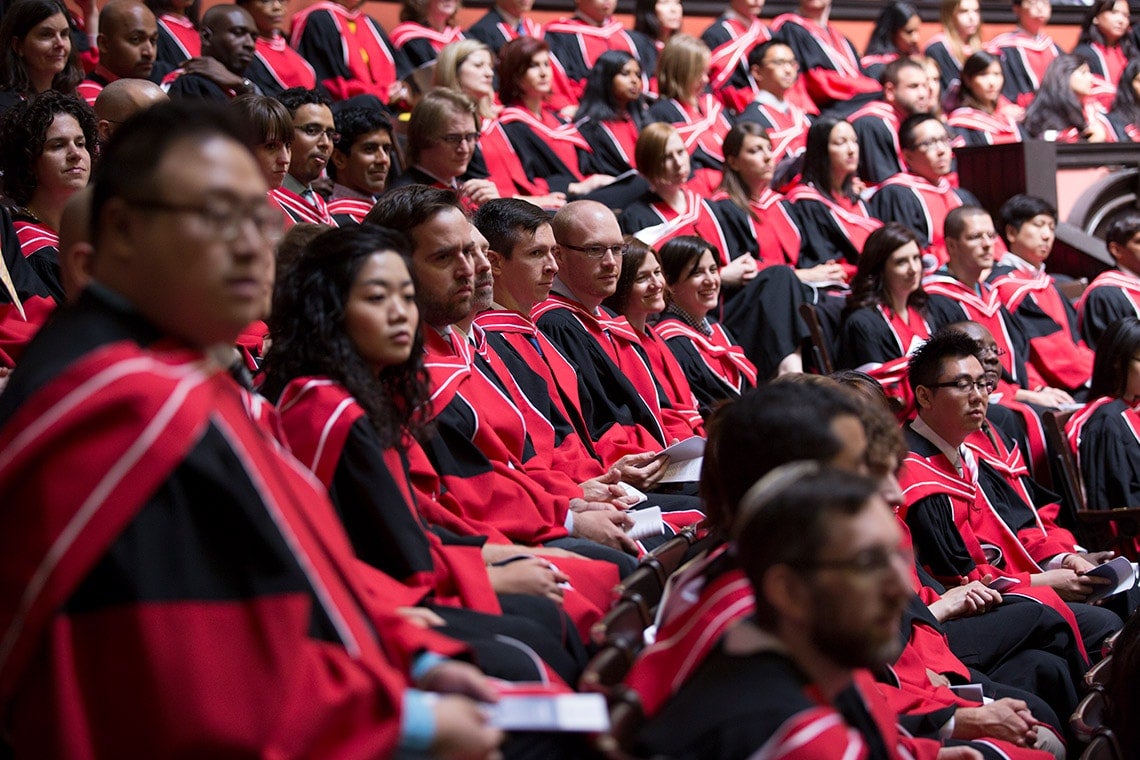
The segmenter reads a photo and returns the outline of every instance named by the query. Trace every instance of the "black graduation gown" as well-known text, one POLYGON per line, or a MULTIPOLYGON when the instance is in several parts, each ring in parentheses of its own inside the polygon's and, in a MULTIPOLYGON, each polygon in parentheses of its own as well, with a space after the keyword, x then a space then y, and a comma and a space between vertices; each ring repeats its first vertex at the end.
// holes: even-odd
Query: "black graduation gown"
POLYGON ((860 150, 858 170, 859 177, 871 185, 876 185, 891 176, 906 169, 900 163, 896 147, 897 135, 893 127, 874 114, 854 119, 851 123, 857 135, 860 150))
POLYGON ((1106 509, 1140 505, 1140 448, 1135 437, 1140 429, 1140 417, 1123 400, 1117 399, 1102 406, 1093 413, 1080 432, 1079 459, 1088 507, 1092 509, 1106 509))
POLYGON ((228 93, 212 81, 203 76, 195 74, 182 74, 169 85, 168 94, 171 99, 194 99, 211 101, 219 103, 227 103, 231 97, 228 93))

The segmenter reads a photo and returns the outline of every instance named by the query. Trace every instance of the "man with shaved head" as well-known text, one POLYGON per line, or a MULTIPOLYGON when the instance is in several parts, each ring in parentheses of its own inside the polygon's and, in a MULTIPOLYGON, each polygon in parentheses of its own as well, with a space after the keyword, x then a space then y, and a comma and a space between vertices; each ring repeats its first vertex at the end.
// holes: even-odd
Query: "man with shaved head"
POLYGON ((156 17, 140 0, 109 0, 100 13, 97 43, 99 54, 99 64, 77 88, 77 94, 93 106, 102 89, 111 82, 124 78, 150 79, 154 70, 158 35, 156 17))
POLYGON ((623 257, 628 250, 613 212, 606 206, 593 201, 575 201, 564 206, 551 221, 557 247, 553 250, 558 269, 549 297, 535 307, 534 317, 539 328, 560 349, 578 372, 585 421, 591 438, 604 461, 614 461, 620 454, 659 450, 671 442, 691 437, 695 431, 687 418, 670 408, 641 352, 638 337, 626 322, 617 320, 600 306, 604 299, 615 292, 623 257))
POLYGON ((244 74, 254 57, 257 32, 253 18, 244 8, 234 5, 215 5, 203 15, 200 28, 202 58, 217 61, 229 76, 218 76, 212 71, 185 68, 176 70, 163 79, 162 85, 173 98, 196 98, 224 102, 240 94, 259 93, 255 85, 244 74))
POLYGON ((97 120, 97 126, 100 142, 106 142, 118 127, 122 123, 135 114, 151 106, 169 99, 165 92, 156 84, 144 79, 128 79, 115 80, 103 88, 93 105, 97 120))

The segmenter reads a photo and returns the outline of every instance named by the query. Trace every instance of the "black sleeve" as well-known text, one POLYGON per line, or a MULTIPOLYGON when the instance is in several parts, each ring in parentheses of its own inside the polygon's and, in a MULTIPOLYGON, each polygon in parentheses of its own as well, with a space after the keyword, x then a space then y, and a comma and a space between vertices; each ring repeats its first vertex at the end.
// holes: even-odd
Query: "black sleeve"
POLYGON ((953 578, 967 575, 976 567, 954 522, 953 506, 949 497, 941 494, 936 494, 920 500, 908 508, 906 521, 911 530, 913 542, 919 562, 936 578, 953 578))

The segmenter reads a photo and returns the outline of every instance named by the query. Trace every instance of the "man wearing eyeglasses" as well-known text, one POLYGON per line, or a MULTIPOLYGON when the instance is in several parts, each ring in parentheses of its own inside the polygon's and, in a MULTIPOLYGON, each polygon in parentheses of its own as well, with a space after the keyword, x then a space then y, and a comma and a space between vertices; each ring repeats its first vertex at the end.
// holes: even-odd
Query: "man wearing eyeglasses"
POLYGON ((0 630, 0 700, 5 744, 13 756, 62 757, 271 755, 285 758, 360 754, 387 758, 401 751, 491 757, 502 735, 488 726, 474 701, 454 693, 432 697, 409 687, 446 681, 473 696, 495 699, 487 682, 467 666, 432 656, 459 653, 456 643, 403 621, 390 604, 393 580, 360 569, 326 495, 251 417, 252 399, 214 359, 259 312, 272 279, 273 249, 282 232, 280 215, 266 203, 266 183, 233 115, 212 105, 167 103, 148 110, 114 135, 93 189, 93 283, 30 344, 0 401, 0 489, 6 509, 0 534, 0 630))
POLYGON ((333 147, 340 138, 327 97, 317 91, 298 87, 286 90, 276 97, 289 110, 293 123, 292 157, 288 171, 281 185, 270 193, 293 223, 315 223, 335 226, 324 197, 314 189, 314 183, 321 178, 330 159, 333 147))
POLYGON ((480 124, 475 103, 464 94, 445 88, 436 88, 425 95, 413 110, 408 123, 406 149, 409 168, 389 184, 396 187, 419 184, 455 191, 466 208, 472 211, 483 203, 500 196, 495 183, 487 178, 481 156, 474 166, 480 134, 480 124))
POLYGON ((900 479, 905 501, 899 512, 910 528, 920 563, 939 581, 955 586, 964 578, 973 580, 1010 578, 1014 585, 1000 590, 1032 596, 1050 605, 1078 627, 1086 653, 1098 654, 1104 637, 1123 626, 1118 616, 1104 609, 1080 603, 1104 580, 1082 575, 1100 559, 1081 553, 1068 531, 1049 532, 1036 511, 1008 481, 989 456, 979 456, 979 449, 966 444, 971 435, 983 428, 991 385, 977 354, 977 342, 957 331, 939 331, 912 356, 907 370, 918 408, 918 417, 903 428, 910 451, 900 479))
POLYGON ((924 254, 925 270, 930 271, 946 263, 947 255, 942 231, 949 211, 964 205, 981 205, 968 190, 955 187, 951 180, 953 161, 950 138, 946 128, 936 116, 928 113, 917 113, 905 118, 899 128, 898 141, 907 169, 886 179, 879 187, 868 203, 870 214, 886 223, 892 221, 906 225, 917 234, 924 254))
POLYGON ((534 308, 533 315, 539 328, 557 346, 578 371, 586 424, 592 441, 611 451, 625 453, 658 451, 676 440, 684 440, 696 434, 689 417, 671 409, 643 356, 637 335, 629 325, 601 307, 602 301, 615 292, 626 247, 616 218, 610 208, 593 201, 575 201, 560 209, 551 222, 557 246, 554 254, 558 269, 549 297, 534 308))

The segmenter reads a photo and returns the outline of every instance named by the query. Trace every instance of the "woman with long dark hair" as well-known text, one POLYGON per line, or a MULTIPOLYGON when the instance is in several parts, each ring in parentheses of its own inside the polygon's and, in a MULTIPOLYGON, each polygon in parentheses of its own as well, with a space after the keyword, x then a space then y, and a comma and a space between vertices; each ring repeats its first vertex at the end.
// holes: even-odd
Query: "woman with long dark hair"
POLYGON ((0 52, 0 113, 19 101, 49 90, 71 95, 83 76, 76 51, 72 47, 67 9, 56 0, 18 0, 8 10, 0 23, 0 43, 4 47, 0 52))
POLYGON ((923 267, 917 236, 904 225, 893 222, 870 234, 860 258, 857 271, 852 280, 840 336, 837 363, 840 367, 865 371, 881 383, 889 396, 900 399, 904 406, 909 406, 912 397, 906 381, 906 363, 911 351, 930 337, 931 331, 925 316, 926 295, 921 286, 923 267))
POLYGON ((684 372, 706 418, 720 402, 736 397, 757 384, 757 369, 746 357, 743 350, 726 330, 712 317, 719 304, 721 284, 716 254, 707 242, 695 236, 680 236, 662 245, 660 253, 661 266, 666 285, 666 307, 654 329, 670 348, 684 372))
MULTIPOLYGON (((643 34, 651 40, 659 54, 668 39, 680 30, 683 20, 683 8, 680 0, 636 0, 634 11, 634 30, 643 34)), ((655 71, 655 61, 652 67, 647 60, 646 68, 649 73, 655 71)))
POLYGON ((793 202, 805 242, 800 267, 810 268, 822 264, 841 263, 847 278, 854 272, 858 257, 870 233, 882 226, 881 222, 871 217, 860 195, 864 185, 857 174, 859 146, 855 131, 848 122, 830 117, 820 117, 812 124, 808 134, 801 182, 788 193, 788 198, 793 202))
POLYGON ((1120 78, 1112 108, 1109 113, 1109 118, 1120 141, 1140 141, 1140 59, 1132 59, 1126 66, 1120 78))
POLYGON ((1002 144, 1022 141, 1022 133, 1017 121, 1023 116, 1023 111, 1002 95, 1004 77, 1001 59, 985 51, 979 51, 968 57, 962 68, 959 95, 960 104, 948 115, 947 124, 963 145, 968 146, 1002 144))
POLYGON ((330 231, 314 239, 286 272, 275 290, 271 324, 273 344, 265 363, 265 394, 277 402, 284 433, 294 454, 326 487, 358 558, 406 585, 408 605, 425 605, 447 624, 442 630, 472 643, 512 679, 529 670, 494 640, 499 633, 525 641, 565 678, 574 677, 580 664, 549 631, 563 631, 560 613, 539 596, 561 601, 560 574, 535 558, 516 569, 487 569, 490 555, 468 541, 466 547, 444 542, 426 523, 444 509, 416 499, 409 477, 408 452, 425 426, 428 392, 418 315, 408 263, 412 245, 401 233, 365 225, 330 231), (523 589, 524 597, 497 597, 499 583, 523 589), (518 614, 501 614, 503 604, 518 614))
POLYGON ((1094 0, 1082 23, 1079 39, 1072 53, 1088 63, 1094 79, 1094 93, 1103 106, 1110 108, 1123 72, 1129 61, 1137 55, 1137 50, 1131 34, 1131 25, 1129 3, 1125 0, 1094 0))
POLYGON ((1135 317, 1126 317, 1112 324, 1097 344, 1090 387, 1090 398, 1096 399, 1071 417, 1066 428, 1067 437, 1078 458, 1089 509, 1107 509, 1140 503, 1140 447, 1135 440, 1140 427, 1140 321, 1135 317))
POLYGON ((64 207, 69 199, 88 184, 92 163, 92 157, 97 145, 96 120, 89 108, 74 97, 49 90, 11 108, 0 122, 0 144, 5 147, 0 153, 0 188, 15 205, 12 217, 23 255, 59 302, 64 296, 59 263, 59 230, 64 207))
POLYGON ((648 106, 642 91, 642 71, 640 62, 627 52, 618 50, 602 53, 587 77, 585 89, 575 116, 577 129, 591 146, 595 168, 602 173, 617 176, 635 169, 635 148, 639 132, 648 120, 648 106))
POLYGON ((1059 142, 1116 142, 1116 135, 1104 109, 1095 99, 1093 78, 1088 63, 1074 55, 1061 55, 1050 64, 1036 97, 1025 113, 1024 128, 1029 137, 1059 142))
POLYGON ((915 7, 911 3, 895 1, 886 5, 881 12, 876 21, 860 64, 867 76, 878 80, 887 64, 901 57, 913 57, 917 59, 922 54, 919 45, 922 21, 915 7))

